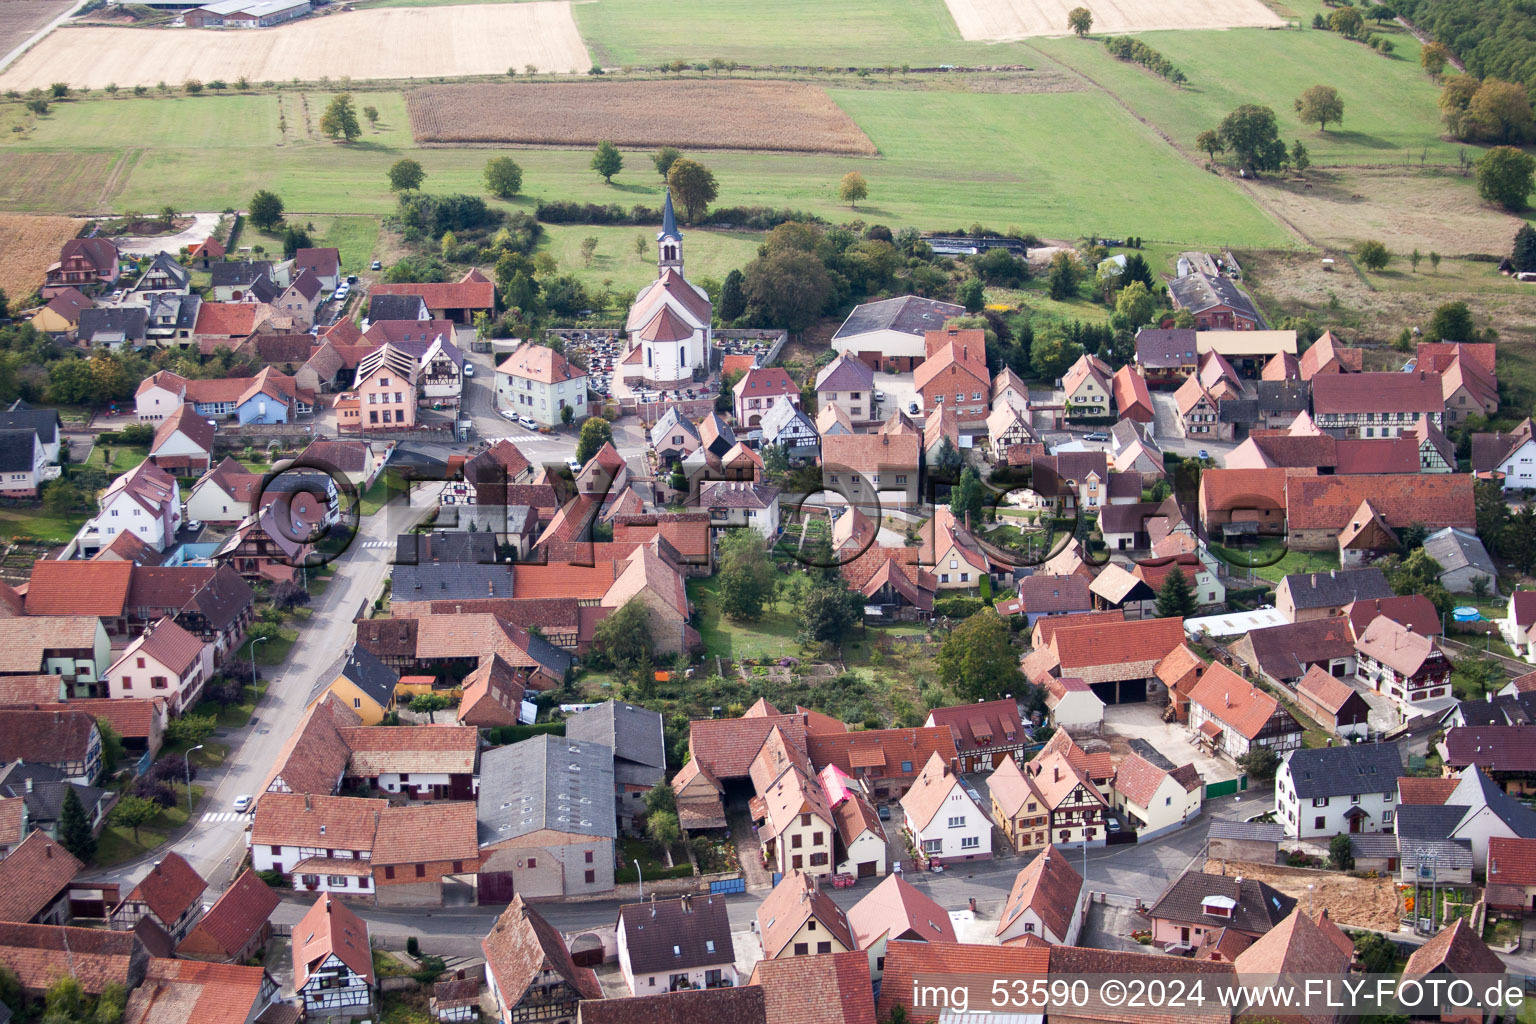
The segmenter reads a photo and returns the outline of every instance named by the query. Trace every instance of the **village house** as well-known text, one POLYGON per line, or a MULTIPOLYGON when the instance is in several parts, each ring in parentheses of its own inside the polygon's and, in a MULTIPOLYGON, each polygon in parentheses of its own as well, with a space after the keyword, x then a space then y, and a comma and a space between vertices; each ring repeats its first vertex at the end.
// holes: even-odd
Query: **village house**
POLYGON ((1239 326, 1235 329, 1197 329, 1196 340, 1197 355, 1203 360, 1210 355, 1220 356, 1225 365, 1235 373, 1235 383, 1260 377, 1264 368, 1278 356, 1295 357, 1298 346, 1297 332, 1293 330, 1265 330, 1261 324, 1259 329, 1247 329, 1239 326))
POLYGON ((80 310, 76 327, 76 343, 83 349, 135 350, 142 348, 148 341, 149 308, 141 306, 122 306, 118 307, 98 307, 80 310))
POLYGON ((486 983, 502 1024, 519 1024, 537 1021, 546 1024, 575 1024, 578 1005, 582 999, 601 999, 603 994, 592 968, 576 966, 562 936, 519 895, 515 895, 480 944, 486 961, 486 983))
POLYGON ((990 771, 999 764, 1005 756, 1011 756, 1016 760, 1021 757, 1025 743, 1025 732, 1020 718, 1017 700, 1010 698, 931 709, 925 725, 929 727, 948 727, 954 737, 956 757, 953 767, 962 774, 990 771))
POLYGON ((47 463, 45 449, 36 431, 24 428, 0 429, 0 498, 36 498, 45 476, 47 463))
POLYGON ((452 321, 456 325, 473 325, 475 313, 495 314, 496 291, 494 283, 480 270, 472 268, 457 281, 436 283, 376 283, 369 287, 369 299, 381 295, 419 295, 428 310, 431 319, 452 321))
POLYGON ((1394 594, 1382 571, 1376 568, 1335 570, 1321 573, 1287 574, 1276 588, 1276 607, 1290 623, 1341 616, 1352 603, 1392 598, 1394 594))
POLYGON ((478 758, 478 735, 474 729, 441 727, 429 725, 342 727, 339 734, 349 753, 343 783, 360 785, 375 792, 402 796, 409 800, 473 800, 476 782, 478 758))
POLYGON ((370 1014, 373 1005, 374 969, 367 925, 351 910, 328 893, 321 896, 292 930, 293 986, 307 1016, 352 1019, 370 1014))
POLYGON ((1204 781, 1192 763, 1169 769, 1133 751, 1117 764, 1111 792, 1111 805, 1130 819, 1138 834, 1138 841, 1143 841, 1182 826, 1199 813, 1203 802, 1204 781))
POLYGON ((752 799, 751 814, 754 822, 761 822, 758 833, 764 852, 775 872, 781 875, 795 869, 817 879, 832 874, 836 830, 829 802, 806 755, 786 740, 782 731, 776 728, 768 735, 752 766, 752 777, 757 796, 752 799))
POLYGON ((1297 706, 1313 720, 1319 722, 1329 733, 1342 739, 1362 738, 1369 733, 1369 706, 1361 695, 1340 678, 1335 676, 1322 666, 1313 664, 1295 685, 1297 706))
POLYGON ((1293 689, 1312 667, 1318 667, 1339 679, 1355 674, 1355 643, 1346 618, 1339 616, 1327 619, 1313 619, 1250 630, 1229 648, 1233 656, 1258 678, 1293 689))
POLYGON ((943 864, 991 858, 991 821, 972 793, 940 753, 931 755, 914 783, 901 800, 905 826, 925 862, 943 864))
POLYGON ((323 290, 327 292, 334 292, 340 284, 341 271, 339 250, 334 247, 304 247, 296 250, 292 260, 290 274, 298 275, 307 271, 317 278, 323 290))
POLYGON ((1063 374, 1062 383, 1068 417, 1107 417, 1113 415, 1112 399, 1113 391, 1110 381, 1112 373, 1107 364, 1095 356, 1085 353, 1063 374))
POLYGON ((1278 754, 1302 746, 1303 728, 1285 707, 1223 665, 1211 664, 1190 692, 1189 727, 1196 741, 1218 754, 1224 754, 1234 761, 1244 757, 1256 746, 1267 746, 1278 754))
POLYGON ((870 365, 846 352, 842 352, 816 375, 814 386, 818 410, 825 412, 830 406, 842 410, 851 424, 863 425, 878 419, 878 412, 874 396, 874 372, 870 365))
POLYGON ((1536 910, 1536 839, 1501 837, 1493 837, 1488 840, 1487 883, 1485 897, 1490 908, 1527 915, 1536 910))
POLYGON ((757 931, 762 943, 764 959, 771 960, 820 954, 849 952, 857 949, 846 914, 808 875, 798 871, 789 871, 757 908, 756 919, 757 931))
POLYGON ((19 761, 56 768, 64 774, 65 781, 91 785, 100 777, 103 761, 101 732, 95 719, 89 713, 73 708, 45 709, 39 706, 37 710, 13 709, 0 716, 0 764, 19 761))
MULTIPOLYGON (((15 922, 19 925, 63 925, 72 920, 70 896, 75 878, 85 866, 57 842, 41 831, 32 831, 0 863, 0 922, 15 922)), ((10 945, 0 933, 0 949, 10 945)), ((44 990, 56 979, 51 977, 39 988, 44 990)), ((0 956, 0 962, 14 965, 14 961, 0 956)))
POLYGON ((928 942, 958 942, 949 914, 930 897, 913 886, 900 875, 891 875, 847 910, 847 921, 856 947, 868 953, 870 977, 877 981, 882 977, 890 941, 928 942))
POLYGON ((1086 913, 1087 890, 1082 877, 1056 845, 1048 844, 1029 864, 1019 871, 1000 915, 995 935, 1002 944, 1035 938, 1054 945, 1075 945, 1086 913))
POLYGON ((1251 331, 1263 329, 1266 325, 1247 295, 1229 278, 1208 275, 1197 271, 1177 278, 1168 284, 1169 295, 1175 310, 1186 310, 1193 315, 1196 327, 1200 331, 1223 330, 1251 331))
POLYGON ((706 483, 689 503, 709 512, 711 528, 716 531, 735 528, 750 528, 770 540, 779 533, 780 489, 772 485, 744 481, 723 480, 706 483))
POLYGON ((828 765, 818 774, 818 780, 827 797, 837 830, 834 860, 836 873, 856 878, 884 876, 887 870, 888 852, 886 832, 875 809, 866 798, 861 787, 834 765, 828 765))
POLYGON ((1387 535, 1369 545, 1377 550, 1397 547, 1396 532, 1410 526, 1423 526, 1432 531, 1450 527, 1475 531, 1472 476, 1458 474, 1385 474, 1377 476, 1289 477, 1286 486, 1287 543, 1293 550, 1318 551, 1347 548, 1354 533, 1358 534, 1365 517, 1371 517, 1387 535))
POLYGON ((204 685, 212 671, 212 653, 202 639, 168 618, 161 620, 131 643, 107 670, 106 677, 110 697, 117 699, 128 698, 164 699, 174 717, 200 702, 204 685))
POLYGON ((964 314, 964 306, 911 295, 857 305, 830 339, 833 351, 854 356, 872 369, 896 373, 910 372, 929 357, 925 340, 928 332, 941 330, 947 321, 964 314))
POLYGON ((1320 375, 1351 373, 1360 373, 1363 369, 1363 349, 1347 347, 1330 331, 1326 331, 1301 354, 1298 364, 1301 379, 1309 381, 1320 375))
POLYGON ((66 286, 49 299, 32 317, 29 322, 36 330, 50 335, 68 337, 74 333, 78 326, 80 314, 94 306, 93 301, 75 288, 66 286))
POLYGON ((1510 432, 1476 433, 1471 436, 1471 469, 1479 478, 1500 481, 1506 491, 1536 488, 1536 441, 1533 437, 1533 427, 1531 418, 1526 418, 1510 432))
POLYGON ((1021 665, 1027 679, 1040 686, 1047 675, 1082 678, 1105 704, 1137 703, 1160 696, 1162 685, 1153 672, 1158 662, 1170 651, 1184 642, 1183 620, 1178 617, 1125 621, 1118 611, 1113 619, 1084 616, 1047 617, 1037 621, 1034 628, 1044 643, 1036 643, 1021 665), (1041 629, 1050 626, 1048 640, 1041 629))
POLYGON ((1423 541, 1423 549, 1440 567, 1439 581, 1451 594, 1474 594, 1482 586, 1485 593, 1497 595, 1498 571, 1482 540, 1472 531, 1447 527, 1429 534, 1423 541))
POLYGON ((630 704, 609 700, 573 714, 566 719, 566 737, 604 745, 612 750, 616 805, 621 827, 632 826, 635 816, 644 812, 646 797, 650 790, 664 781, 666 768, 665 741, 662 716, 657 712, 630 704))
POLYGON ((688 989, 712 989, 735 986, 739 981, 726 901, 686 894, 677 899, 656 900, 654 892, 648 902, 620 905, 616 930, 619 968, 632 997, 688 989))
POLYGON ((1014 850, 1021 852, 1041 849, 1056 842, 1063 846, 1104 845, 1103 825, 1108 804, 1096 785, 1064 749, 1046 749, 1022 769, 1010 756, 987 779, 993 816, 1014 850))
POLYGON ((824 488, 851 505, 899 509, 913 509, 920 503, 920 469, 921 437, 916 434, 882 434, 822 435, 822 481, 824 488))
POLYGON ((164 551, 174 546, 176 534, 182 523, 180 488, 176 478, 146 460, 133 470, 116 477, 99 498, 99 512, 82 526, 75 539, 79 554, 88 557, 111 544, 119 532, 130 532, 155 550, 164 551))
POLYGON ((782 367, 753 367, 746 372, 733 388, 736 423, 738 427, 749 429, 759 427, 763 416, 780 401, 785 401, 798 408, 800 404, 800 390, 782 367))
POLYGON ((1123 420, 1146 424, 1152 423, 1154 419, 1154 407, 1146 380, 1131 364, 1127 364, 1114 373, 1111 382, 1116 413, 1123 420))
POLYGON ((1200 946, 1206 933, 1229 929, 1255 940, 1284 920, 1296 907, 1297 901, 1259 880, 1212 875, 1197 871, 1186 871, 1171 883, 1144 912, 1152 923, 1152 943, 1160 948, 1200 946))
MULTIPOLYGON (((953 735, 947 727, 896 728, 869 730, 826 730, 806 727, 804 742, 812 764, 818 771, 831 764, 862 785, 872 800, 878 803, 892 801, 905 794, 935 754, 948 766, 956 759, 953 735)), ((796 732, 793 726, 785 731, 788 739, 794 743, 796 732)))
POLYGON ((160 859, 120 904, 111 910, 108 923, 113 930, 132 931, 145 919, 168 936, 173 945, 182 942, 203 914, 204 910, 201 898, 208 884, 179 853, 171 852, 160 859))
POLYGON ((103 237, 69 239, 61 248, 59 261, 49 266, 45 274, 45 281, 40 291, 43 299, 47 301, 68 288, 80 291, 109 288, 119 279, 119 251, 115 243, 103 237))
POLYGON ((924 554, 925 561, 930 559, 939 589, 975 590, 990 573, 990 561, 979 545, 968 523, 961 523, 947 506, 941 505, 934 508, 933 516, 918 528, 919 548, 924 554))
POLYGON ((370 651, 362 642, 357 642, 320 677, 310 695, 308 703, 313 705, 329 695, 334 697, 360 717, 363 724, 377 726, 395 707, 395 693, 400 676, 370 651))
POLYGON ((1275 817, 1286 827, 1288 837, 1297 840, 1338 835, 1396 831, 1396 780, 1404 765, 1397 745, 1380 743, 1291 750, 1285 757, 1276 775, 1275 817))
POLYGON ((1394 437, 1409 432, 1422 415, 1438 428, 1443 425, 1444 402, 1439 375, 1421 370, 1409 373, 1377 372, 1354 374, 1322 374, 1312 381, 1312 419, 1318 429, 1335 437, 1394 437))
POLYGON ((986 366, 984 331, 949 329, 942 331, 928 331, 924 337, 925 358, 914 373, 914 388, 921 397, 923 408, 934 413, 944 408, 953 413, 959 427, 978 428, 984 425, 990 409, 991 377, 986 366))
POLYGON ((241 963, 258 956, 273 931, 270 918, 280 903, 280 897, 251 868, 246 868, 214 903, 196 921, 176 949, 178 957, 217 963, 241 963))
POLYGON ((614 842, 617 833, 612 749, 600 744, 543 735, 486 752, 481 761, 481 781, 476 803, 481 841, 479 896, 481 903, 499 903, 515 892, 530 897, 572 895, 612 891, 614 884, 614 842))
POLYGON ((201 475, 211 469, 215 430, 213 423, 197 414, 189 405, 182 405, 158 425, 151 443, 148 460, 168 472, 183 476, 201 475))
POLYGON ((569 362, 564 355, 547 347, 525 342, 498 364, 496 370, 496 391, 499 405, 519 415, 528 417, 543 427, 554 428, 566 422, 580 422, 588 416, 587 397, 588 375, 569 362))
POLYGON ((1092 607, 1089 587, 1090 581, 1079 575, 1059 575, 1042 572, 1037 572, 1018 581, 1018 597, 997 602, 996 609, 1001 616, 1023 615, 1031 628, 1038 619, 1048 616, 1067 616, 1090 611, 1092 607))
POLYGON ((1381 616, 1373 621, 1356 643, 1357 657, 1356 678, 1395 702, 1402 718, 1414 717, 1428 712, 1431 707, 1421 703, 1447 697, 1450 693, 1450 661, 1431 638, 1418 635, 1394 620, 1381 616))
POLYGON ((1149 385, 1165 388, 1174 386, 1197 371, 1196 331, 1192 328, 1183 329, 1141 328, 1136 335, 1135 342, 1136 346, 1135 361, 1149 385))

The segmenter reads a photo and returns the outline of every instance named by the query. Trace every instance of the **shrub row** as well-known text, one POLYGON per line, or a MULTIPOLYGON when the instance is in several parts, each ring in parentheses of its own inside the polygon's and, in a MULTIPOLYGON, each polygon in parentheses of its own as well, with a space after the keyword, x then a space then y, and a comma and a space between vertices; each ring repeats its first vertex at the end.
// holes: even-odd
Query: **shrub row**
POLYGON ((1164 56, 1141 41, 1127 36, 1114 36, 1105 39, 1105 44, 1111 55, 1123 61, 1138 63, 1155 73, 1178 85, 1188 80, 1183 72, 1164 56))
MULTIPOLYGON (((600 204, 565 201, 542 201, 536 207, 536 216, 542 223, 571 224, 654 226, 662 221, 661 209, 639 205, 627 208, 617 204, 600 204)), ((720 207, 709 212, 700 221, 700 225, 729 226, 755 230, 768 230, 789 221, 826 223, 823 218, 804 211, 765 207, 720 207)))

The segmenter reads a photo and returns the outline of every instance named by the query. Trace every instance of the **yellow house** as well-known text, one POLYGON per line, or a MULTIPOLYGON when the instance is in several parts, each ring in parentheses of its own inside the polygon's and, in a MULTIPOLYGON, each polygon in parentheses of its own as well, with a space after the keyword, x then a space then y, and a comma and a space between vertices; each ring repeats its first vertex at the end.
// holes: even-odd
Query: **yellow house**
POLYGON ((362 725, 378 725, 396 706, 396 689, 399 679, 397 673, 368 651, 355 644, 349 653, 324 674, 310 696, 310 706, 329 693, 333 695, 362 719, 362 725))
POLYGON ((30 322, 33 327, 42 332, 52 334, 68 334, 76 330, 81 311, 92 308, 94 304, 90 299, 73 287, 66 287, 56 295, 33 316, 30 322))
POLYGON ((803 872, 792 870, 782 878, 759 907, 757 914, 758 930, 763 944, 765 960, 851 951, 857 948, 844 911, 803 872))

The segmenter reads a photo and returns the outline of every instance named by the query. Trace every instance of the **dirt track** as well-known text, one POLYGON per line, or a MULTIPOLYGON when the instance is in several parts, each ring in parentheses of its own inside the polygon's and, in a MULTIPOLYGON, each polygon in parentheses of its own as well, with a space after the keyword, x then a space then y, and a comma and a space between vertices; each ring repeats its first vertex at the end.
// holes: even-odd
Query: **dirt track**
POLYGON ((403 78, 450 77, 500 73, 530 64, 545 72, 583 73, 591 64, 566 0, 539 0, 535 2, 379 9, 314 16, 268 29, 146 29, 99 27, 63 28, 52 33, 0 76, 0 89, 26 90, 62 81, 77 87, 130 86, 246 78, 254 82, 291 80, 403 78))

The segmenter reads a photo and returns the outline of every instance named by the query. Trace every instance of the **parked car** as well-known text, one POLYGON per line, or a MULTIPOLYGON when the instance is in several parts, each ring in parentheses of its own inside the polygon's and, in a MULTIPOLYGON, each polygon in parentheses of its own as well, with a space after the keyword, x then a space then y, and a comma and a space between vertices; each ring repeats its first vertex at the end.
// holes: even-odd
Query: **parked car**
POLYGON ((1084 440, 1090 442, 1106 442, 1110 440, 1110 434, 1103 432, 1092 432, 1085 435, 1084 440))
POLYGON ((463 370, 464 376, 473 378, 474 374, 473 364, 469 362, 465 362, 463 370))
POLYGON ((1203 460, 1207 460, 1211 458, 1211 456, 1208 450, 1201 448, 1197 453, 1197 458, 1203 460))
POLYGON ((892 813, 888 804, 881 804, 878 808, 877 814, 881 821, 890 821, 892 817, 892 813))
POLYGON ((252 796, 243 794, 236 797, 233 803, 233 810, 239 813, 245 813, 251 806, 252 796))
POLYGON ((377 260, 373 260, 370 265, 370 269, 374 271, 378 271, 382 269, 382 265, 381 261, 377 260))
POLYGON ((582 468, 582 463, 573 457, 566 460, 566 465, 571 471, 573 475, 579 474, 582 468))
POLYGON ((1106 818, 1106 826, 1107 830, 1112 833, 1117 833, 1121 831, 1123 827, 1118 819, 1114 818, 1106 818))
POLYGON ((872 396, 875 402, 884 402, 886 398, 885 392, 878 390, 872 392, 872 396))
POLYGON ((502 410, 501 415, 508 420, 512 422, 518 422, 519 418, 517 414, 510 410, 502 410))
POLYGON ((914 400, 908 402, 907 409, 908 414, 913 415, 919 414, 919 404, 914 400))
POLYGON ((524 427, 530 430, 538 430, 539 426, 537 422, 530 417, 524 415, 517 417, 517 422, 524 427))

